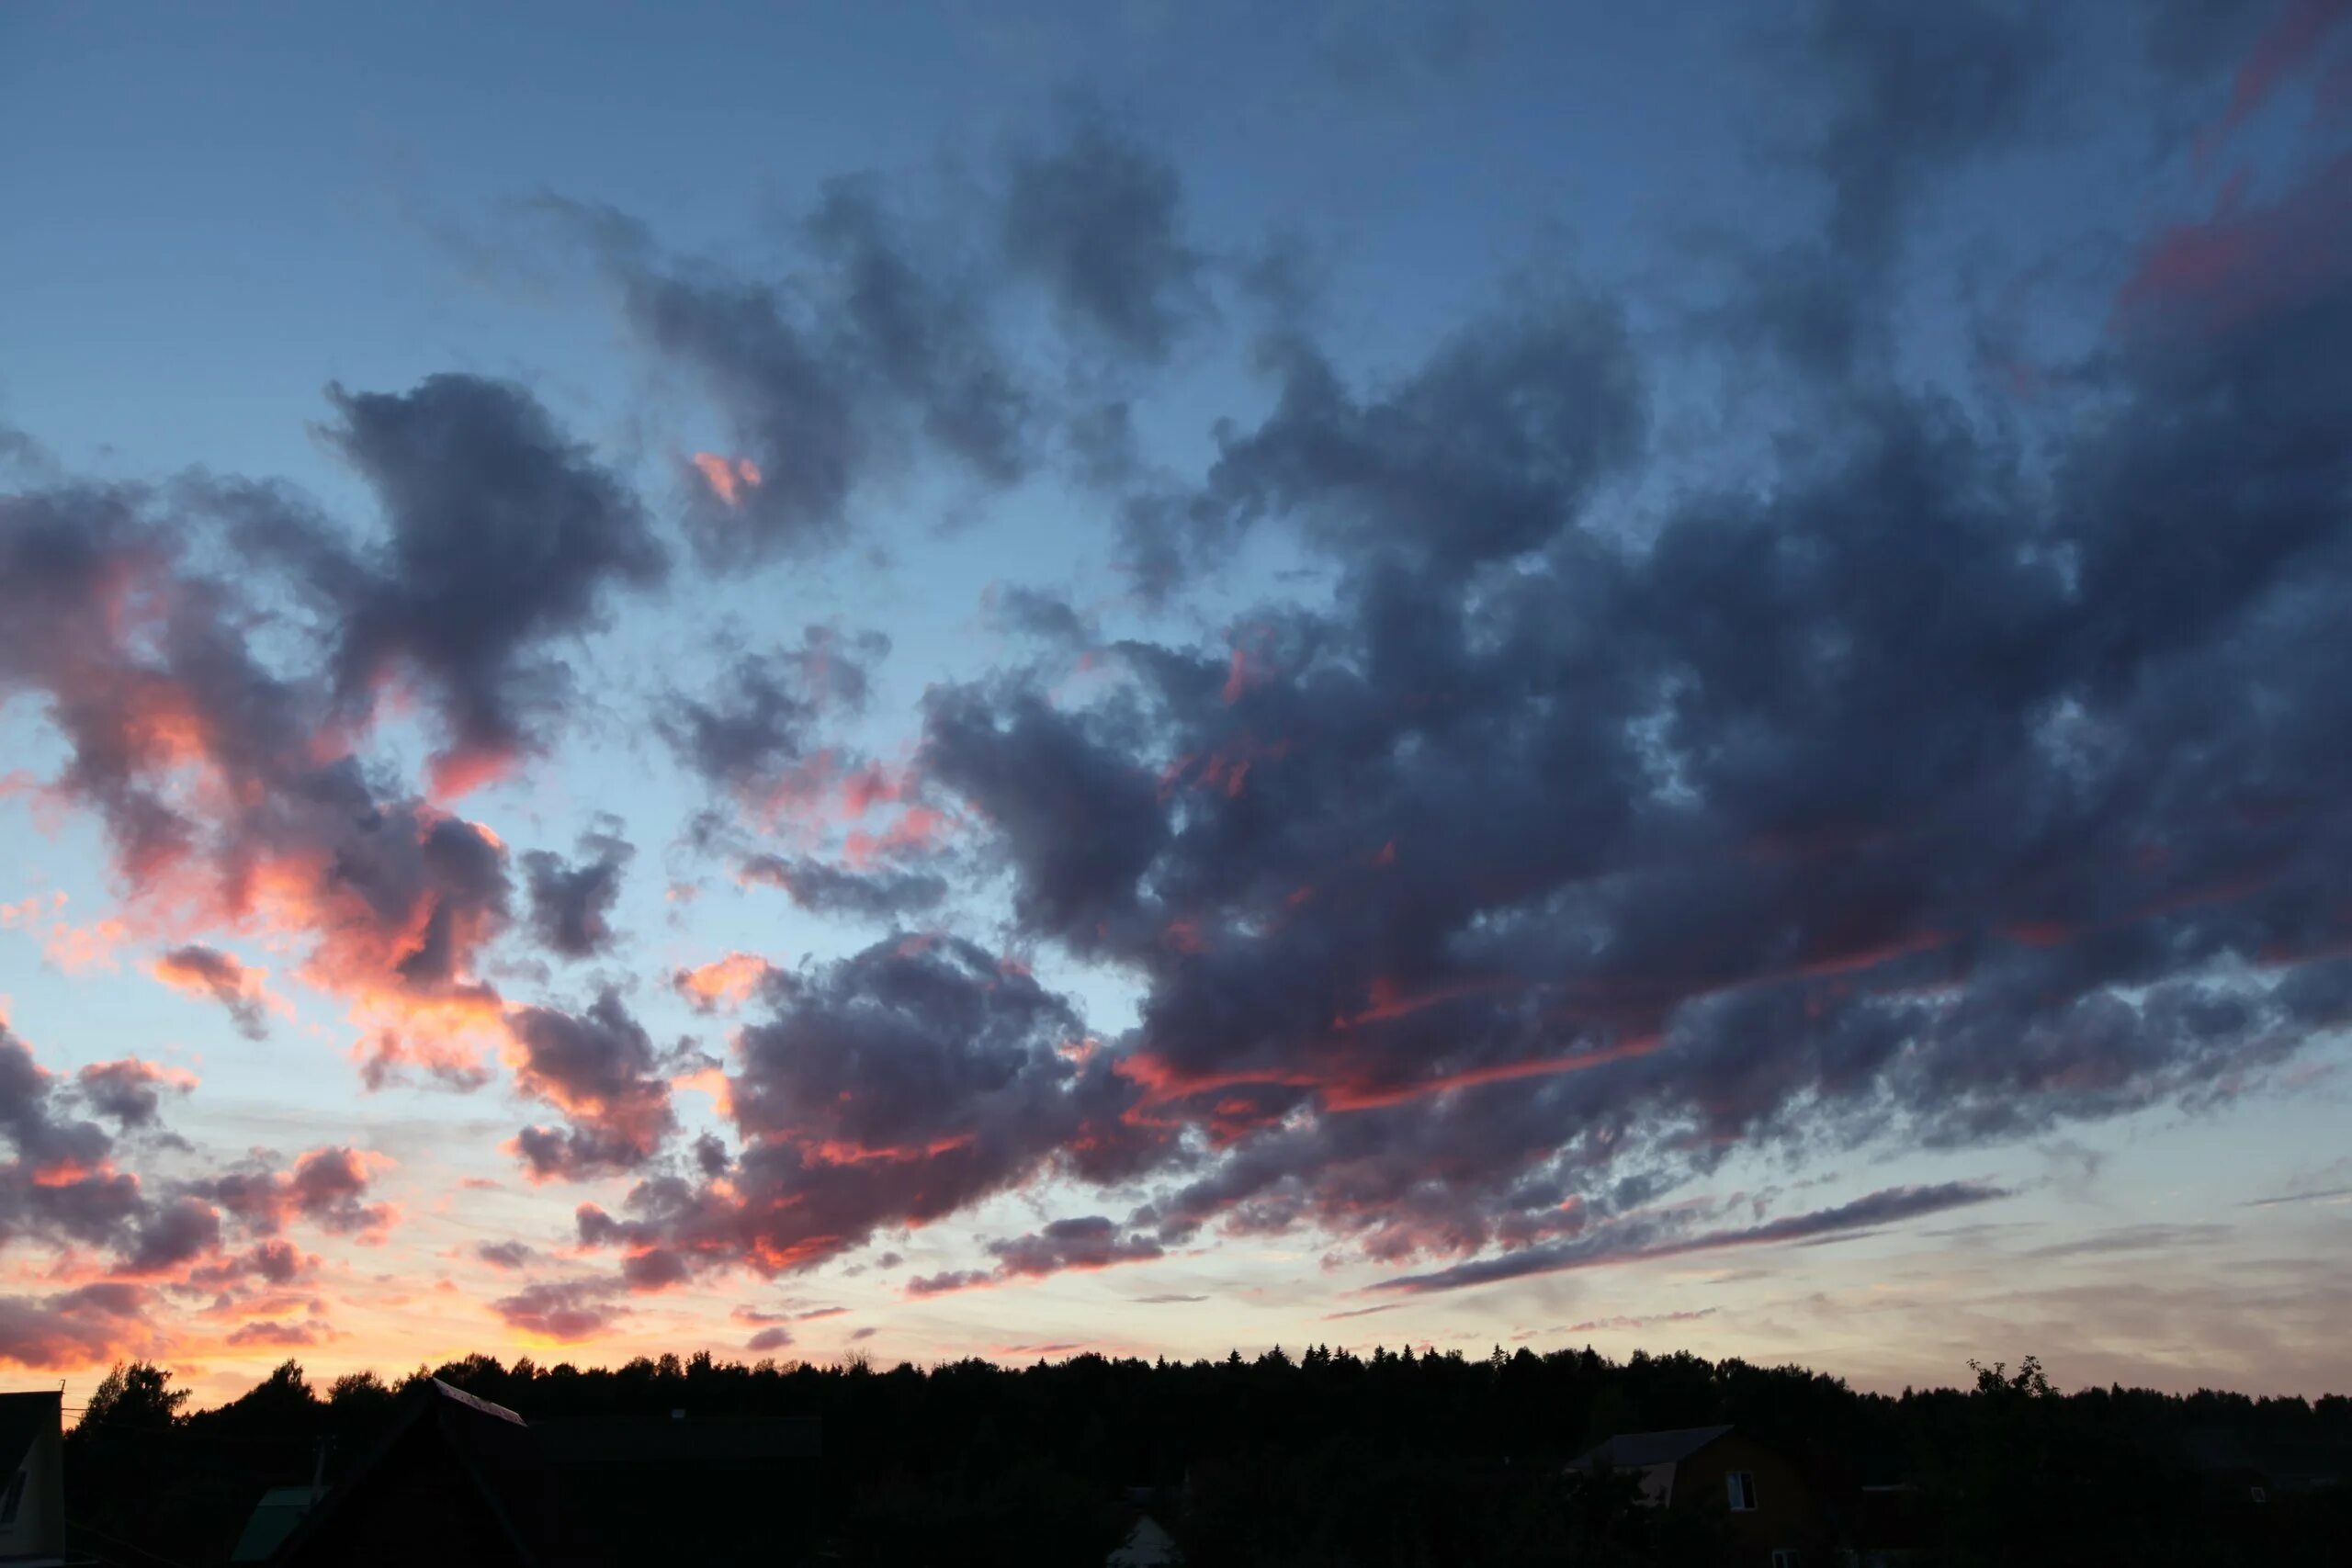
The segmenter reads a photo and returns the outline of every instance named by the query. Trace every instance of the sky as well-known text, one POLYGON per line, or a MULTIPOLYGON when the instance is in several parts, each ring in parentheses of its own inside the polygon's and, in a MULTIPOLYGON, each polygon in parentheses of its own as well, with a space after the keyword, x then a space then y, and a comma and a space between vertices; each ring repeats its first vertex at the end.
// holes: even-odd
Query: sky
POLYGON ((2352 4, 2263 3, 1177 6, 0 7, 0 1376, 85 1387, 117 1359, 157 1359, 210 1404, 296 1356, 315 1379, 486 1353, 596 1365, 666 1351, 832 1361, 1575 1345, 1800 1362, 1887 1391, 2034 1353, 2060 1383, 2352 1391, 2352 4))

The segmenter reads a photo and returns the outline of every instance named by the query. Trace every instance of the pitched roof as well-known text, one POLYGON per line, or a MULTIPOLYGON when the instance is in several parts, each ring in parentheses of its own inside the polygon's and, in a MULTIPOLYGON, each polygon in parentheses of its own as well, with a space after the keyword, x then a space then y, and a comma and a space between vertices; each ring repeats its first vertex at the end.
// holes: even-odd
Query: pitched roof
POLYGON ((1617 1434, 1573 1461, 1577 1468, 1588 1468, 1605 1463, 1614 1469, 1637 1469, 1677 1462, 1695 1453, 1733 1430, 1729 1424, 1699 1427, 1617 1434))
POLYGON ((0 1478, 23 1467, 28 1453, 44 1430, 59 1429, 62 1393, 45 1391, 0 1394, 0 1478))
POLYGON ((1123 1545, 1111 1552, 1106 1560, 1106 1568, 1153 1568, 1178 1562, 1181 1552, 1172 1538, 1149 1516, 1139 1518, 1123 1545))
POLYGON ((422 1425, 434 1428, 491 1517, 516 1561, 532 1564, 548 1560, 547 1521, 531 1504, 535 1472, 545 1467, 531 1429, 514 1411, 469 1393, 437 1379, 428 1379, 405 1397, 406 1405, 367 1459, 306 1513, 281 1546, 281 1561, 298 1562, 336 1527, 336 1518, 354 1496, 369 1489, 373 1473, 422 1425))
POLYGON ((285 1540, 291 1534, 317 1500, 318 1489, 306 1485, 275 1487, 265 1492, 252 1512, 230 1556, 232 1564, 266 1562, 285 1540))

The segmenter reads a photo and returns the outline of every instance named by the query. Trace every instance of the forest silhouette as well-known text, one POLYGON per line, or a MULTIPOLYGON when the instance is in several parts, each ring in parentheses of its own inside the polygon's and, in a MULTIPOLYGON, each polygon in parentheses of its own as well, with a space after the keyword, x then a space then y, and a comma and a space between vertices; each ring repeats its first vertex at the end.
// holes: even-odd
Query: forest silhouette
POLYGON ((97 1389, 68 1441, 69 1515, 84 1528, 178 1563, 220 1562, 262 1488, 346 1474, 385 1429, 405 1393, 435 1379, 537 1422, 581 1416, 820 1417, 823 1451, 763 1501, 758 1542, 704 1541, 698 1560, 908 1564, 1101 1564, 1142 1509, 1172 1532, 1190 1563, 1323 1568, 1723 1562, 1720 1519, 1638 1506, 1630 1476, 1572 1474, 1566 1461, 1611 1434, 1725 1423, 1787 1455, 1830 1491, 1910 1485, 1934 1536, 1931 1561, 1956 1563, 2209 1563, 2326 1561, 2352 1527, 2342 1485, 2280 1491, 2257 1502, 2198 1460, 2220 1433, 2244 1451, 2342 1456, 2352 1444, 2352 1399, 2165 1393, 2112 1386, 2059 1393, 2038 1363, 1977 1365, 1966 1387, 1870 1394, 1817 1371, 1679 1353, 1613 1359, 1591 1350, 1360 1354, 1317 1348, 1188 1362, 1076 1356, 1017 1368, 978 1359, 882 1368, 862 1355, 831 1365, 666 1355, 608 1369, 471 1356, 392 1382, 361 1371, 316 1388, 291 1359, 238 1399, 197 1412, 165 1370, 142 1362, 118 1366, 97 1389))

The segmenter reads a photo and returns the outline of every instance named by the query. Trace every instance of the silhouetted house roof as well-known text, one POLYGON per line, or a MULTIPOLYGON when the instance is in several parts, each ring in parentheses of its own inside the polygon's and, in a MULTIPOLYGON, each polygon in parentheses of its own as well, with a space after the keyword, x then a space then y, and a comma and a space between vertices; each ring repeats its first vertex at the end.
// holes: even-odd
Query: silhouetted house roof
POLYGON ((231 1563, 266 1562, 300 1523, 320 1495, 320 1489, 306 1484, 269 1488, 256 1504, 230 1555, 231 1563))
POLYGON ((514 1412, 429 1379, 406 1397, 390 1432, 357 1467, 313 1507, 288 1538, 273 1562, 281 1565, 340 1564, 356 1568, 423 1563, 436 1568, 551 1568, 588 1561, 559 1545, 552 1476, 529 1428, 514 1412))
POLYGON ((1711 1427, 1618 1434, 1571 1462, 1569 1469, 1589 1472, 1603 1469, 1632 1473, 1638 1478, 1640 1500, 1662 1506, 1672 1503, 1677 1466, 1734 1430, 1728 1424, 1711 1427))
POLYGON ((2203 1427, 2184 1433, 2178 1442, 2184 1458, 2211 1480, 2283 1492, 2302 1492, 2335 1484, 2352 1474, 2352 1455, 2326 1443, 2227 1427, 2203 1427))
POLYGON ((58 1427, 62 1394, 40 1393, 0 1395, 0 1476, 11 1475, 23 1466, 33 1444, 45 1430, 58 1427))
POLYGON ((1139 1518, 1123 1545, 1114 1550, 1106 1559, 1106 1568, 1157 1568, 1178 1562, 1181 1555, 1172 1538, 1152 1518, 1148 1516, 1139 1518))
POLYGON ((1615 1469, 1634 1469, 1676 1462, 1692 1455, 1734 1429, 1727 1425, 1634 1433, 1617 1434, 1573 1461, 1576 1469, 1590 1469, 1604 1464, 1615 1469))
POLYGON ((64 1513, 62 1430, 62 1391, 51 1390, 0 1394, 0 1560, 53 1562, 64 1562, 67 1525, 64 1513))

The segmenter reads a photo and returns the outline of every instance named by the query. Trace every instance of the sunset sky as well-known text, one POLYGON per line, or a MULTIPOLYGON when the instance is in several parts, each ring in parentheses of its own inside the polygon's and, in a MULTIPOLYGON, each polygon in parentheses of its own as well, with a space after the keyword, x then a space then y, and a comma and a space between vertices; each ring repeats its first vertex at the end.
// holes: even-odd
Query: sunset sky
POLYGON ((24 1387, 154 1358, 213 1402, 294 1354, 316 1379, 483 1352, 594 1363, 668 1350, 812 1360, 1523 1344, 1800 1360, 1875 1389, 1965 1377, 1965 1359, 2041 1355, 2057 1382, 2352 1392, 2352 3, 1181 6, 0 6, 0 1370, 24 1387))

